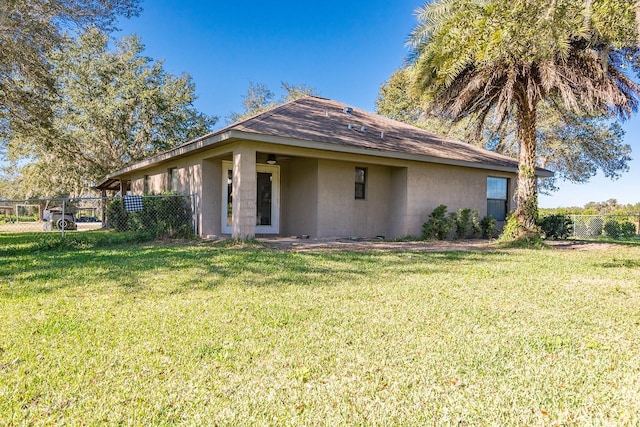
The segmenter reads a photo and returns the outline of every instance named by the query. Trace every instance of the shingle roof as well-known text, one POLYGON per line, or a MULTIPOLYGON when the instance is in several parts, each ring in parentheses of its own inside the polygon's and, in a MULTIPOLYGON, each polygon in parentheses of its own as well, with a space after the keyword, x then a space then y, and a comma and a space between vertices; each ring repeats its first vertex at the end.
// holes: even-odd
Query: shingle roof
POLYGON ((256 116, 228 127, 227 130, 233 129, 251 133, 319 142, 334 145, 338 145, 382 151, 419 155, 458 161, 517 168, 518 162, 514 159, 453 139, 437 135, 422 129, 368 112, 331 100, 318 97, 306 97, 288 103, 256 116), (344 112, 344 108, 351 108, 352 113, 348 114, 344 112))
MULTIPOLYGON (((491 168, 516 171, 519 165, 515 159, 492 152, 461 141, 441 136, 407 124, 393 120, 325 98, 309 96, 282 105, 181 145, 165 152, 111 174, 103 179, 97 188, 102 188, 115 181, 119 175, 179 156, 183 156, 195 150, 202 150, 225 139, 225 135, 243 135, 254 134, 258 140, 262 136, 282 138, 286 141, 306 141, 322 145, 322 149, 332 150, 338 147, 347 148, 374 155, 378 153, 387 157, 414 158, 425 161, 440 161, 444 163, 491 168)), ((551 176, 552 172, 538 168, 538 173, 544 176, 551 176)))

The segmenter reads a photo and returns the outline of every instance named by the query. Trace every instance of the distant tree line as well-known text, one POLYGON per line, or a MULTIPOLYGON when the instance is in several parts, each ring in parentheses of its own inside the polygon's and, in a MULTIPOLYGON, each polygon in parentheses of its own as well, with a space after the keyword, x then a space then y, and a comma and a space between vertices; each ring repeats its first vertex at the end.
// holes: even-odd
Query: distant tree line
POLYGON ((607 201, 599 202, 587 202, 584 206, 580 207, 543 208, 539 210, 540 216, 561 214, 559 215, 636 215, 640 214, 640 203, 632 204, 621 204, 615 199, 608 199, 607 201))

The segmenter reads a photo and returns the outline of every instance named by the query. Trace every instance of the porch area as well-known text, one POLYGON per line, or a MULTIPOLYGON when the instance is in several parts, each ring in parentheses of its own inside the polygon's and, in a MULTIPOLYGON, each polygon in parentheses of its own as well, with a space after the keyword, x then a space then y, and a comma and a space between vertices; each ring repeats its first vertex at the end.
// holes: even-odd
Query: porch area
POLYGON ((317 153, 273 151, 239 144, 230 153, 203 159, 201 165, 202 189, 200 207, 202 236, 220 236, 244 239, 260 236, 284 237, 307 236, 314 238, 347 237, 362 238, 388 237, 402 235, 406 208, 406 190, 407 168, 376 164, 360 159, 348 158, 341 160, 312 156, 317 153))

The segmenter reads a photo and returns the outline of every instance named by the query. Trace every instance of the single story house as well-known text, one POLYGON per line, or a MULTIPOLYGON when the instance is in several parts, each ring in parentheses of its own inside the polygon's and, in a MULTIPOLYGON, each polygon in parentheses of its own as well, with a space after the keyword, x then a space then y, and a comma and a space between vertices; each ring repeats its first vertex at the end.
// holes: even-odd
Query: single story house
MULTIPOLYGON (((96 187, 103 190, 131 191, 134 195, 172 191, 196 195, 197 228, 200 235, 227 235, 236 238, 248 238, 258 235, 307 235, 312 238, 333 237, 388 237, 417 236, 432 210, 441 204, 447 205, 449 211, 465 208, 477 209, 481 217, 489 214, 502 221, 508 211, 514 209, 514 190, 518 165, 516 160, 460 141, 436 135, 425 130, 319 97, 304 97, 229 126, 124 168, 105 177, 96 187)), ((538 176, 552 176, 551 172, 539 168, 538 176)))

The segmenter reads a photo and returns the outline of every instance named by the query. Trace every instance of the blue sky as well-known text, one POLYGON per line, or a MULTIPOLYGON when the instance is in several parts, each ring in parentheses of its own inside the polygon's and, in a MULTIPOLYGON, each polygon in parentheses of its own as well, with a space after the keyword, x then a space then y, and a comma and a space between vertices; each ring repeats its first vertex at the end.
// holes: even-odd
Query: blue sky
MULTIPOLYGON (((251 1, 147 0, 141 17, 120 21, 121 35, 135 33, 141 37, 148 56, 164 60, 166 70, 175 74, 186 72, 192 76, 199 98, 195 105, 203 112, 220 117, 221 126, 228 113, 242 111, 242 97, 251 82, 267 84, 279 97, 280 82, 313 86, 322 96, 374 112, 374 103, 381 84, 402 64, 408 52, 404 43, 415 22, 414 10, 421 5, 420 1, 398 0, 342 1, 283 1, 275 2, 251 1)), ((590 201, 603 201, 613 197, 622 203, 640 203, 640 115, 624 124, 627 142, 634 150, 630 171, 615 181, 597 176, 587 184, 560 183, 560 190, 549 196, 541 195, 539 200, 542 207, 581 206, 590 201)))

